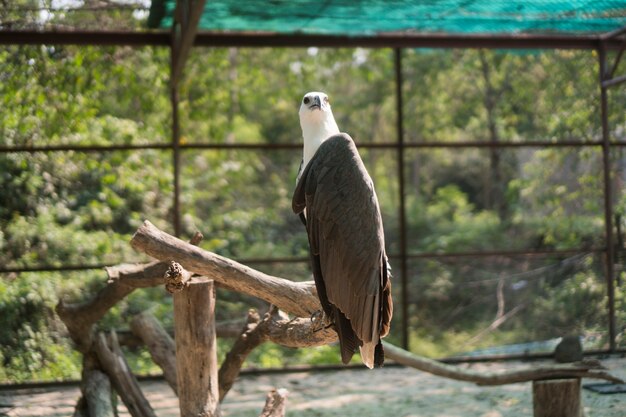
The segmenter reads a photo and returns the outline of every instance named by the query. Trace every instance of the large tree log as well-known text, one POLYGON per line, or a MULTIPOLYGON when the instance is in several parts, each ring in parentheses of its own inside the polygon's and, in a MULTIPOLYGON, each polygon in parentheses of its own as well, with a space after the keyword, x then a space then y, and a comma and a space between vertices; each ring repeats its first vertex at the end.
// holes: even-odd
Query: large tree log
POLYGON ((294 282, 271 276, 255 270, 231 260, 189 244, 158 229, 150 221, 145 221, 132 238, 131 244, 134 248, 162 261, 175 260, 187 270, 200 275, 205 275, 237 291, 252 295, 267 301, 282 310, 300 317, 307 317, 320 308, 319 301, 315 295, 315 288, 313 282, 294 282))
POLYGON ((131 331, 142 340, 148 349, 154 362, 162 369, 165 379, 176 394, 177 392, 176 357, 175 345, 173 340, 153 315, 148 312, 144 312, 137 315, 131 320, 130 325, 131 331))
POLYGON ((215 306, 215 289, 212 280, 204 283, 192 283, 173 295, 174 299, 174 312, 178 393, 181 417, 216 417, 220 416, 217 372, 218 372, 214 314, 215 306))
POLYGON ((115 331, 110 334, 110 348, 103 333, 99 333, 94 342, 94 349, 97 354, 99 361, 111 380, 117 392, 133 417, 156 417, 155 413, 147 400, 143 394, 136 379, 132 373, 122 353, 116 338, 115 331))

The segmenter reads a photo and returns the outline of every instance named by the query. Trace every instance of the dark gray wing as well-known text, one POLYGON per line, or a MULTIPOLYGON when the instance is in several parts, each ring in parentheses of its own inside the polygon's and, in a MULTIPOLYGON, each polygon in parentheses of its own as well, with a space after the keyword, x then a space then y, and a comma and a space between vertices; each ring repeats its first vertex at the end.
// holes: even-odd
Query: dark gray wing
POLYGON ((320 299, 325 311, 334 320, 342 346, 342 359, 350 358, 358 346, 370 342, 378 343, 381 336, 388 334, 392 311, 392 305, 381 214, 373 184, 362 162, 352 139, 346 134, 340 134, 330 138, 323 143, 305 169, 297 185, 292 202, 294 213, 301 213, 306 208, 306 225, 310 244, 312 267, 320 299))

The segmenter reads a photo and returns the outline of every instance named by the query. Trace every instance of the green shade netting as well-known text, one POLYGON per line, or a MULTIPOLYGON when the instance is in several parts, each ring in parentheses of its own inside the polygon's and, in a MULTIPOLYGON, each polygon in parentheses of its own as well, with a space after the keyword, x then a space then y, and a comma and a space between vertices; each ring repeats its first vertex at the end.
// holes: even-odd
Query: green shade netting
MULTIPOLYGON (((430 0, 422 1, 388 0, 207 0, 199 26, 199 30, 222 31, 256 31, 288 33, 351 35, 373 35, 386 32, 477 33, 584 33, 605 32, 626 26, 626 0, 430 0)), ((153 0, 148 23, 150 27, 171 28, 175 0, 153 0)))

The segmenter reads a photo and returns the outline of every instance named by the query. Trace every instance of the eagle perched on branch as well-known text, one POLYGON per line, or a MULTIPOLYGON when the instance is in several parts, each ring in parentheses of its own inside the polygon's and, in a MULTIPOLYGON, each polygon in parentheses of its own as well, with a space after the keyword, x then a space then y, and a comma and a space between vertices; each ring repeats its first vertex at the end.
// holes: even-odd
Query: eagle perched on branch
POLYGON ((304 144, 303 158, 292 202, 293 211, 300 216, 305 224, 309 240, 311 264, 318 295, 325 314, 337 332, 341 349, 342 363, 347 364, 359 347, 363 364, 370 368, 383 365, 384 355, 381 338, 388 334, 392 315, 391 274, 385 250, 382 218, 373 183, 365 168, 352 139, 348 134, 340 132, 333 115, 328 96, 321 92, 308 92, 303 98, 299 112, 304 144))

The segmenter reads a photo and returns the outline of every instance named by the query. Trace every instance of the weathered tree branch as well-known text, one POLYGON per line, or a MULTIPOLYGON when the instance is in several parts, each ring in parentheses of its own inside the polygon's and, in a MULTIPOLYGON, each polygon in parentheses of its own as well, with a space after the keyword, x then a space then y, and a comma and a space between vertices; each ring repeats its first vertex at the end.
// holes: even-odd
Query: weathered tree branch
POLYGON ((67 304, 61 299, 55 308, 57 313, 68 329, 70 336, 77 346, 77 349, 84 354, 89 350, 93 340, 93 335, 92 328, 95 322, 102 318, 108 310, 132 292, 136 288, 117 283, 107 285, 102 289, 92 298, 86 302, 74 304, 67 304))
POLYGON ((487 373, 461 369, 457 367, 415 355, 389 343, 383 342, 386 357, 404 365, 442 377, 458 380, 472 382, 478 385, 492 386, 546 379, 559 378, 589 378, 602 379, 617 383, 623 383, 620 379, 611 375, 596 364, 553 365, 520 369, 497 373, 487 373))
MULTIPOLYGON (((164 275, 170 265, 165 262, 151 262, 144 264, 126 264, 105 268, 109 278, 106 285, 94 296, 85 302, 72 304, 67 304, 61 299, 55 308, 57 313, 68 329, 70 337, 76 344, 79 351, 84 354, 89 350, 93 340, 92 326, 99 320, 116 304, 138 288, 145 288, 162 285, 164 275)), ((202 234, 197 231, 190 241, 192 245, 198 244, 202 239, 202 234)))
POLYGON ((152 408, 143 394, 136 379, 132 373, 122 353, 116 338, 115 332, 110 333, 110 348, 103 333, 99 333, 94 342, 94 348, 99 361, 111 380, 117 392, 133 417, 156 417, 152 408))
MULTIPOLYGON (((218 255, 199 249, 161 231, 146 220, 135 234, 131 242, 134 248, 162 260, 176 260, 186 269, 199 274, 205 274, 234 289, 265 300, 281 309, 301 317, 309 317, 312 312, 321 308, 312 282, 304 283, 297 283, 284 279, 267 275, 218 255)), ((617 378, 590 365, 556 365, 547 367, 529 368, 498 374, 485 374, 467 370, 415 355, 384 341, 386 357, 404 365, 439 376, 471 382, 481 385, 498 385, 549 378, 583 377, 619 381, 617 378)), ((270 339, 282 345, 295 347, 314 346, 335 342, 338 338, 332 328, 316 332, 312 329, 310 319, 301 318, 293 320, 284 317, 273 321, 275 327, 270 327, 270 339)))
POLYGON ((249 354, 257 347, 269 339, 268 332, 268 324, 270 320, 270 314, 266 315, 262 320, 257 311, 251 309, 248 311, 247 322, 242 331, 227 354, 219 370, 218 376, 219 388, 219 400, 222 401, 234 383, 240 372, 242 366, 249 354))
POLYGON ((223 283, 234 290, 258 297, 276 306, 282 310, 300 317, 307 317, 320 308, 319 301, 315 295, 315 288, 313 282, 294 282, 265 274, 226 258, 191 245, 160 230, 146 220, 132 238, 131 245, 137 250, 163 261, 175 260, 187 270, 200 275, 205 275, 216 281, 223 283))
POLYGON ((130 322, 130 327, 133 333, 141 339, 148 349, 154 362, 162 369, 165 379, 176 394, 177 392, 176 357, 175 346, 174 341, 152 314, 148 312, 144 312, 135 316, 130 322))

